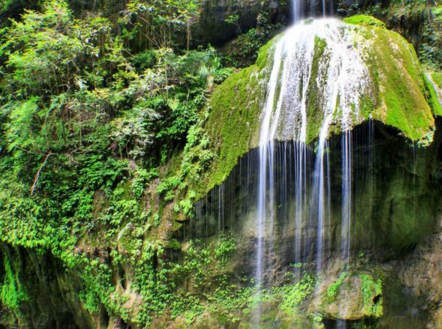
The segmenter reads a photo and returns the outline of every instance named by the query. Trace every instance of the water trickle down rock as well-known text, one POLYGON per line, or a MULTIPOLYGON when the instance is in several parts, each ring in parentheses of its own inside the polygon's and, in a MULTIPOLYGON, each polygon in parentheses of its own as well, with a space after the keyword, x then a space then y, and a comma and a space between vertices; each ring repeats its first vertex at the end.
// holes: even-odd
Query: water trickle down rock
MULTIPOLYGON (((289 29, 276 44, 273 56, 273 66, 268 83, 266 103, 262 114, 259 153, 260 154, 257 221, 258 233, 256 282, 261 282, 265 264, 264 238, 272 231, 275 213, 274 204, 274 167, 275 155, 274 141, 295 141, 297 145, 294 157, 298 167, 293 182, 282 182, 286 184, 294 184, 296 193, 296 210, 295 219, 298 225, 302 222, 302 216, 317 223, 317 269, 321 270, 323 259, 324 230, 325 222, 330 215, 330 200, 328 167, 329 163, 326 151, 331 126, 337 126, 343 132, 342 177, 342 229, 341 244, 343 257, 348 257, 350 245, 352 172, 351 163, 351 127, 362 122, 359 110, 362 99, 371 97, 373 88, 369 72, 353 42, 353 31, 337 20, 331 19, 322 19, 307 23, 302 22, 289 29), (307 195, 306 183, 306 141, 319 137, 313 177, 312 195, 307 195), (308 209, 304 202, 309 199, 308 209)), ((297 235, 296 254, 301 255, 299 243, 303 236, 297 235)), ((274 236, 267 236, 270 251, 274 236)))
MULTIPOLYGON (((424 91, 426 87, 414 52, 400 36, 381 27, 349 25, 333 19, 323 19, 315 21, 307 20, 294 26, 263 50, 257 64, 228 79, 215 93, 212 99, 212 113, 207 124, 207 128, 215 143, 219 143, 219 162, 223 168, 213 167, 214 184, 221 176, 223 197, 215 202, 212 196, 197 204, 197 217, 184 226, 186 238, 209 237, 228 230, 241 239, 239 255, 232 264, 234 273, 255 277, 255 283, 271 286, 281 281, 285 271, 297 263, 315 263, 318 274, 326 263, 340 256, 348 261, 351 250, 369 252, 395 250, 391 255, 401 250, 403 241, 416 241, 426 234, 424 230, 434 219, 430 198, 421 198, 421 206, 428 210, 421 218, 423 225, 417 225, 408 210, 407 193, 398 194, 393 186, 400 180, 404 189, 409 189, 408 173, 403 173, 399 161, 379 156, 393 140, 377 145, 380 140, 373 141, 373 118, 377 120, 376 129, 384 131, 382 123, 396 127, 406 136, 415 140, 423 138, 432 130, 434 119, 424 91), (369 121, 367 132, 371 139, 358 141, 363 121, 369 121), (388 176, 378 174, 383 180, 372 185, 374 166, 378 173, 388 169, 388 176), (234 163, 242 154, 246 154, 228 177, 234 163), (221 226, 215 221, 221 210, 223 217, 221 226), (374 143, 379 151, 374 158, 374 143), (357 179, 359 184, 357 190, 353 183, 357 179), (385 166, 378 163, 392 160, 385 166), (387 62, 383 57, 394 58, 387 62), (357 158, 357 170, 353 167, 357 158), (400 90, 408 90, 406 95, 400 90), (358 131, 353 135, 355 126, 358 131)), ((397 144, 395 156, 402 159, 405 140, 397 144)))

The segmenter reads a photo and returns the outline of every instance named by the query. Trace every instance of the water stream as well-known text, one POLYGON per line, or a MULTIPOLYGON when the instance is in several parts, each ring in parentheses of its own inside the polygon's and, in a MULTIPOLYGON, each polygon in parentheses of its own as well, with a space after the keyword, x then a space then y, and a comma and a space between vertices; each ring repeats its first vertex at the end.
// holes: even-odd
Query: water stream
MULTIPOLYGON (((273 226, 275 213, 274 190, 280 187, 275 186, 275 141, 294 141, 292 159, 283 158, 283 169, 288 165, 295 165, 294 176, 291 181, 283 184, 293 184, 295 193, 295 209, 292 219, 295 223, 297 232, 301 232, 301 224, 307 218, 310 225, 316 226, 317 233, 316 252, 316 269, 319 274, 324 264, 324 245, 328 232, 324 229, 330 221, 330 200, 331 196, 328 140, 332 127, 338 126, 342 132, 342 198, 341 241, 340 251, 343 259, 347 262, 350 256, 352 212, 352 125, 359 122, 359 103, 361 94, 368 91, 370 84, 368 71, 351 41, 351 36, 338 20, 325 18, 306 23, 300 20, 302 9, 301 1, 293 1, 294 25, 287 30, 275 46, 273 57, 273 65, 268 82, 266 102, 262 114, 259 149, 259 163, 257 213, 256 283, 260 287, 265 279, 267 257, 272 254, 273 226), (316 144, 312 188, 307 189, 307 144, 314 139, 316 144)), ((301 262, 303 246, 301 234, 296 234, 294 262, 301 262)), ((323 12, 326 13, 326 0, 322 4, 323 12)), ((311 7, 311 13, 316 14, 317 8, 311 7)), ((256 314, 258 320, 261 314, 256 314)))

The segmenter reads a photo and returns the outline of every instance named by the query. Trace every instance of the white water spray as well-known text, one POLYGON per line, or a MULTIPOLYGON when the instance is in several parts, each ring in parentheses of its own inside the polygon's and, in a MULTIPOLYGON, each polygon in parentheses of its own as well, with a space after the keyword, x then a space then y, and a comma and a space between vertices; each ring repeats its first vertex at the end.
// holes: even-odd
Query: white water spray
POLYGON ((343 134, 341 143, 342 157, 342 204, 341 237, 341 255, 344 261, 348 262, 350 255, 351 234, 352 202, 352 167, 352 134, 350 129, 343 134))

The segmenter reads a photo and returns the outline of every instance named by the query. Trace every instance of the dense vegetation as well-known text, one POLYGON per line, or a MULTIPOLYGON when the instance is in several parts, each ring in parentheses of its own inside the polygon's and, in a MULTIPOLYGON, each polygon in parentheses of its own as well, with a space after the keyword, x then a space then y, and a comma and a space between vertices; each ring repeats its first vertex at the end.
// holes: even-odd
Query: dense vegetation
MULTIPOLYGON (((12 21, 10 26, 3 30, 2 54, 4 62, 2 69, 2 164, 4 191, 10 191, 12 195, 4 195, 3 203, 6 219, 14 214, 27 225, 32 225, 42 213, 53 226, 61 236, 73 230, 88 230, 92 224, 91 202, 95 191, 102 189, 110 195, 119 183, 135 176, 137 183, 135 195, 140 198, 147 180, 156 176, 155 169, 166 162, 174 149, 183 149, 189 128, 197 122, 198 113, 214 83, 221 81, 230 71, 223 69, 213 49, 181 53, 170 48, 153 48, 134 55, 123 45, 131 39, 113 35, 111 23, 103 18, 75 19, 65 2, 50 1, 44 5, 41 12, 29 11, 24 14, 21 21, 12 21)), ((23 237, 28 245, 47 245, 36 226, 28 232, 33 237, 23 237)), ((43 225, 42 230, 50 226, 43 225)))
MULTIPOLYGON (((282 21, 274 22, 265 11, 254 29, 242 30, 238 16, 229 16, 225 23, 235 27, 238 38, 222 49, 193 43, 193 34, 203 3, 199 0, 133 0, 121 5, 120 1, 0 0, 0 187, 0 298, 2 309, 12 314, 17 324, 26 317, 21 306, 34 298, 22 278, 24 268, 19 261, 25 248, 40 256, 48 252, 70 270, 80 271, 82 292, 78 292, 85 309, 94 314, 103 310, 128 322, 146 326, 158 315, 169 310, 171 318, 182 315, 191 323, 196 316, 203 313, 202 298, 222 316, 235 322, 235 310, 253 303, 253 289, 232 286, 220 265, 236 247, 235 241, 228 236, 198 252, 190 245, 181 264, 170 264, 165 261, 168 251, 172 253, 178 242, 171 236, 179 221, 192 216, 194 202, 199 195, 193 187, 215 157, 203 125, 210 111, 206 104, 213 90, 234 71, 255 61, 260 47, 282 28, 282 21), (143 308, 136 314, 129 314, 123 306, 129 298, 122 295, 112 273, 132 269, 133 288, 143 297, 143 308), (210 290, 207 278, 218 275, 220 289, 199 299, 184 290, 176 289, 190 272, 197 277, 196 285, 210 290), (109 253, 106 259, 99 254, 103 250, 109 253), (234 291, 238 298, 230 299, 234 291)), ((364 7, 340 5, 338 13, 345 16, 364 11, 385 19, 386 23, 414 39, 413 30, 396 23, 405 16, 423 36, 416 43, 422 61, 437 74, 442 68, 442 8, 431 1, 401 0, 382 5, 364 7)), ((284 307, 296 307, 311 290, 315 279, 307 274, 297 285, 287 285, 268 292, 267 299, 282 300, 284 307)), ((363 277, 364 289, 377 290, 379 285, 370 277, 363 277)), ((330 299, 345 278, 329 289, 330 299)), ((117 277, 123 283, 127 273, 117 277)))
MULTIPOLYGON (((2 32, 1 54, 3 64, 1 72, 1 142, 1 223, 2 241, 12 246, 50 250, 72 268, 86 260, 74 252, 79 238, 90 233, 104 233, 104 240, 112 243, 120 229, 130 221, 139 227, 135 234, 141 239, 146 233, 145 221, 152 219, 152 224, 159 225, 159 214, 143 207, 141 201, 147 183, 159 176, 158 167, 165 164, 174 152, 183 150, 189 130, 198 121, 198 114, 214 84, 223 80, 231 71, 223 68, 213 48, 185 51, 175 48, 173 36, 181 32, 198 4, 193 2, 173 1, 150 4, 130 3, 119 23, 122 28, 121 33, 114 34, 115 27, 108 19, 98 17, 76 18, 65 1, 50 1, 42 4, 39 11, 26 10, 20 20, 12 20, 2 32), (107 208, 97 215, 96 208, 99 190, 107 208), (136 40, 143 33, 143 40, 151 45, 139 52, 131 53, 141 45, 136 40), (143 16, 154 19, 147 27, 139 22, 144 20, 143 16), (155 16, 143 14, 148 10, 155 10, 155 16)), ((2 287, 2 304, 17 314, 19 302, 26 299, 19 282, 18 273, 14 273, 5 250, 5 283, 2 287)), ((107 301, 111 291, 99 291, 107 286, 92 287, 85 297, 86 309, 97 310, 98 302, 89 295, 94 291, 107 301)), ((146 245, 145 253, 157 252, 146 245)), ((106 269, 100 269, 105 281, 106 269)), ((87 270, 84 284, 88 285, 87 270)), ((152 256, 142 255, 145 261, 152 256)))

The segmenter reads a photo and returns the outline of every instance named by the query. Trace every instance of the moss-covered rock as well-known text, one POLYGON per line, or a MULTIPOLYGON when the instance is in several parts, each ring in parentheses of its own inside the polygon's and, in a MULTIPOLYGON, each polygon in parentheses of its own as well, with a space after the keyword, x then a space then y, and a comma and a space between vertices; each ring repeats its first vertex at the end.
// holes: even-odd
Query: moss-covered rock
POLYGON ((358 24, 356 31, 358 36, 355 40, 365 56, 364 60, 369 70, 376 89, 377 99, 377 105, 371 117, 386 124, 397 128, 406 136, 415 141, 431 137, 434 124, 434 114, 440 115, 440 106, 426 79, 414 49, 402 36, 386 29, 381 25, 372 23, 378 21, 373 18, 369 19, 365 16, 357 16, 344 20, 353 24, 358 24))
MULTIPOLYGON (((426 77, 413 48, 405 39, 398 34, 385 28, 382 22, 372 17, 360 15, 345 19, 341 29, 349 30, 353 37, 353 42, 369 72, 372 83, 371 92, 360 96, 360 117, 356 124, 369 119, 374 119, 396 128, 405 136, 414 141, 424 141, 424 145, 431 142, 434 129, 434 116, 442 114, 442 110, 433 87, 426 77)), ((210 189, 224 181, 241 156, 251 149, 258 146, 262 112, 266 99, 268 81, 272 68, 275 45, 281 36, 278 36, 261 49, 256 64, 234 74, 215 90, 210 102, 210 113, 206 125, 206 129, 217 156, 211 168, 195 188, 199 197, 204 196, 210 189)), ((318 136, 322 118, 318 114, 317 100, 315 94, 316 83, 312 83, 309 93, 308 108, 308 141, 312 141, 318 136)), ((327 46, 319 37, 315 44, 317 57, 314 63, 318 63, 327 46)), ((333 125, 330 129, 331 133, 339 133, 339 127, 333 125)))
POLYGON ((382 278, 380 273, 360 271, 350 272, 347 271, 341 272, 340 276, 330 275, 324 278, 318 289, 318 293, 321 297, 318 300, 318 310, 327 318, 348 320, 352 321, 370 317, 379 318, 383 315, 382 284, 382 278))
POLYGON ((378 19, 371 16, 363 15, 356 15, 354 16, 348 17, 343 20, 345 23, 357 25, 368 26, 366 27, 374 26, 382 28, 386 28, 386 27, 385 23, 378 19))
POLYGON ((270 71, 269 62, 276 38, 262 48, 255 65, 234 74, 215 90, 210 101, 210 114, 206 125, 206 129, 211 139, 212 147, 217 150, 217 156, 214 164, 206 176, 200 195, 205 195, 210 189, 224 181, 237 163, 239 157, 248 152, 252 146, 257 146, 259 138, 260 117, 265 100, 266 84, 270 71))

